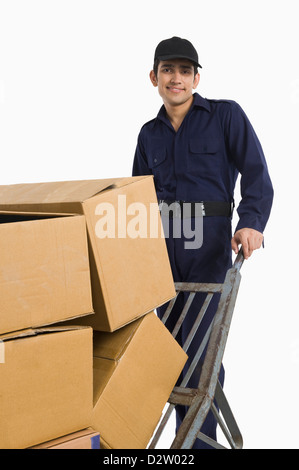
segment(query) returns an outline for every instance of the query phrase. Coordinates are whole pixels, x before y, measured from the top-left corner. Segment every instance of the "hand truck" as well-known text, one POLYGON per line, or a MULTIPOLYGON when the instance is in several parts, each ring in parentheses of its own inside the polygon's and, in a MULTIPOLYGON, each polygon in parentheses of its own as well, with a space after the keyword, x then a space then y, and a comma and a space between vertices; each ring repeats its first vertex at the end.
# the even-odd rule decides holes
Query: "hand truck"
POLYGON ((240 269, 244 260, 242 249, 240 249, 232 267, 228 270, 223 284, 201 283, 175 283, 177 295, 170 301, 162 319, 164 325, 171 314, 173 307, 180 292, 190 292, 187 301, 171 333, 175 339, 178 332, 194 298, 199 291, 207 294, 201 309, 183 346, 184 351, 188 354, 188 349, 203 318, 213 295, 221 293, 217 310, 213 321, 207 331, 187 372, 179 386, 175 386, 168 400, 168 407, 156 429, 148 448, 154 450, 168 421, 170 416, 176 405, 184 405, 189 408, 180 426, 172 443, 170 449, 191 449, 197 437, 217 450, 226 448, 201 432, 200 430, 209 411, 212 410, 218 424, 232 449, 241 449, 243 445, 243 439, 220 383, 218 379, 234 308, 241 278, 240 269), (195 368, 205 349, 206 350, 197 390, 186 386, 195 368))

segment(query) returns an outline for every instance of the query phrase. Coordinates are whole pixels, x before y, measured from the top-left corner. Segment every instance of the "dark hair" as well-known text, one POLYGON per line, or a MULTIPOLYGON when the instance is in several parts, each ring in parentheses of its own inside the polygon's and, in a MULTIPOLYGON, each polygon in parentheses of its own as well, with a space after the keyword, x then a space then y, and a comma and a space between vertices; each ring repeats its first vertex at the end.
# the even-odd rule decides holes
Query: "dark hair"
MULTIPOLYGON (((154 61, 153 70, 155 74, 156 78, 158 73, 158 68, 160 61, 160 59, 155 59, 154 61)), ((194 76, 198 73, 198 69, 197 65, 193 63, 194 71, 194 76)))

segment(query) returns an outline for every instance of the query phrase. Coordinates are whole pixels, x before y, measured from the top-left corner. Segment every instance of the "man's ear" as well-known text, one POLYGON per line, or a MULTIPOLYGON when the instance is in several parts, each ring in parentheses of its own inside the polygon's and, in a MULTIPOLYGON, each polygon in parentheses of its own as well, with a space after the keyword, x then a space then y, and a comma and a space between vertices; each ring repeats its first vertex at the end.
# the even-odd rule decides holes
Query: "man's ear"
POLYGON ((193 85, 193 89, 196 89, 199 83, 200 79, 200 75, 198 72, 195 76, 193 85))
POLYGON ((151 81, 153 85, 153 86, 157 87, 158 85, 157 79, 155 74, 154 71, 155 70, 151 70, 150 74, 149 75, 151 81))

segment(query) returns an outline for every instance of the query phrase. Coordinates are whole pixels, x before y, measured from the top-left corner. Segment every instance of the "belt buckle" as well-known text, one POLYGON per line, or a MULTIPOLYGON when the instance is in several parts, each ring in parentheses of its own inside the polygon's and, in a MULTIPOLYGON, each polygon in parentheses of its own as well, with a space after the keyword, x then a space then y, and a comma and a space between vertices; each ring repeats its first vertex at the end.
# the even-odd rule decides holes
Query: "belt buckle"
POLYGON ((204 217, 206 215, 204 202, 202 201, 193 203, 194 205, 194 209, 193 213, 194 217, 204 217))
POLYGON ((204 217, 205 215, 205 208, 204 203, 203 201, 197 202, 189 202, 183 201, 183 218, 198 217, 204 217))
POLYGON ((200 215, 205 216, 206 215, 205 210, 205 206, 203 201, 201 201, 200 204, 201 204, 201 208, 202 214, 200 215))

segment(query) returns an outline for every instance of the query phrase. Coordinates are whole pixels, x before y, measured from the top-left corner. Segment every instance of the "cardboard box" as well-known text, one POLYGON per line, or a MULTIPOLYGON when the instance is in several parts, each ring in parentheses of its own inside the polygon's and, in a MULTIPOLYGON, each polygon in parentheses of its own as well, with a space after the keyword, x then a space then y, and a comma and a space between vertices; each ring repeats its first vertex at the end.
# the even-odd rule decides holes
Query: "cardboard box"
POLYGON ((0 334, 21 329, 46 325, 83 315, 93 313, 86 226, 84 216, 55 216, 51 214, 21 214, 5 212, 0 212, 0 334))
POLYGON ((85 317, 82 321, 97 330, 106 331, 113 331, 155 309, 175 296, 175 289, 165 241, 159 227, 161 223, 156 194, 152 176, 96 180, 40 183, 0 186, 0 209, 4 210, 62 212, 68 212, 85 214, 90 246, 90 262, 94 315, 90 317, 85 317))
POLYGON ((100 437, 99 433, 95 431, 91 428, 88 428, 83 430, 75 432, 59 438, 31 447, 31 449, 68 449, 72 450, 77 449, 100 449, 100 437))
POLYGON ((106 448, 117 449, 145 449, 161 417, 163 409, 188 357, 155 313, 152 312, 113 333, 101 332, 94 332, 93 346, 94 388, 94 406, 91 426, 100 433, 101 440, 106 448))
POLYGON ((92 329, 88 327, 80 327, 64 328, 49 327, 40 329, 31 329, 0 336, 5 348, 4 362, 0 363, 0 449, 23 449, 91 426, 92 400, 92 329))

